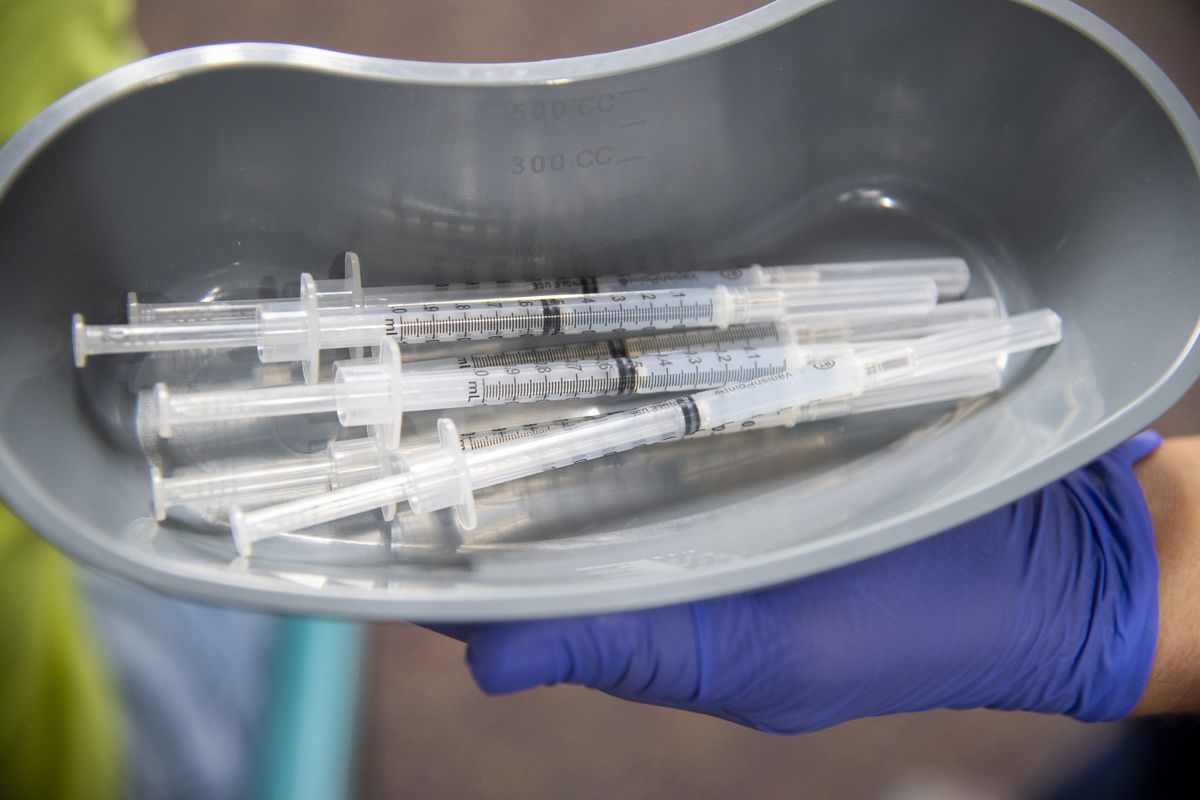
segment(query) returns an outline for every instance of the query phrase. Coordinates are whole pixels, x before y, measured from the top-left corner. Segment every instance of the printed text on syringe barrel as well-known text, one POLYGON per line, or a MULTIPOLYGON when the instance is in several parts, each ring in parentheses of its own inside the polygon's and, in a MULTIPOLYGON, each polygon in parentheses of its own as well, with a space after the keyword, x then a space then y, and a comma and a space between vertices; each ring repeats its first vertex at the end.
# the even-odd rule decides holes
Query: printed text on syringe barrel
POLYGON ((722 325, 723 310, 711 289, 621 294, 582 295, 556 298, 510 300, 499 299, 479 302, 393 306, 378 317, 382 333, 403 343, 474 340, 583 333, 604 333, 630 330, 649 331, 665 328, 679 329, 722 325))
POLYGON ((788 346, 749 347, 711 352, 666 352, 645 355, 639 358, 620 357, 560 362, 443 369, 425 369, 419 364, 404 374, 405 407, 411 410, 575 398, 680 391, 693 391, 749 381, 786 371, 798 365, 791 362, 795 355, 788 346))

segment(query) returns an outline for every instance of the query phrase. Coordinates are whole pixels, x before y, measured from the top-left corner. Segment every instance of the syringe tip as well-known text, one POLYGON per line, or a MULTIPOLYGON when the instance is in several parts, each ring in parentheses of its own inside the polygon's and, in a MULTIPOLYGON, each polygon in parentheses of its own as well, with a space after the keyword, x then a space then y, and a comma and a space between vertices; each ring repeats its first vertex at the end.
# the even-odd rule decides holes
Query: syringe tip
POLYGON ((129 324, 138 324, 143 322, 141 307, 137 293, 131 291, 126 294, 126 302, 127 320, 129 324))
POLYGON ((155 517, 160 522, 166 519, 167 511, 165 489, 161 470, 156 466, 151 466, 150 470, 151 482, 151 490, 153 509, 155 517))
POLYGON ((157 421, 157 428, 159 436, 170 439, 174 435, 170 403, 170 391, 166 383, 160 382, 155 384, 153 392, 155 409, 154 417, 157 421))
POLYGON ((74 361, 76 368, 82 368, 86 366, 88 352, 87 348, 86 335, 87 327, 84 318, 82 314, 77 313, 72 315, 72 340, 74 361))
POLYGON ((247 528, 245 517, 245 513, 240 507, 235 505, 229 512, 229 523, 236 551, 242 556, 250 556, 255 538, 247 528))
POLYGON ((160 445, 158 430, 158 422, 157 405, 152 388, 138 391, 135 402, 136 406, 134 425, 136 436, 144 455, 153 460, 162 456, 157 452, 160 445))

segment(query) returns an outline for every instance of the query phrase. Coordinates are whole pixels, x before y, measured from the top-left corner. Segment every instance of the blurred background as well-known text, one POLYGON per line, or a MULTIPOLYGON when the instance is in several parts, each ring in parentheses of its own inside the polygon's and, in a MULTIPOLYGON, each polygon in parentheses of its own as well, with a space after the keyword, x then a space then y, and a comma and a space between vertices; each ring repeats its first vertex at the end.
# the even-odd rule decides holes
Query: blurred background
MULTIPOLYGON (((1121 725, 1086 725, 1037 715, 983 712, 942 712, 858 721, 822 733, 792 738, 771 737, 712 719, 626 703, 586 690, 566 686, 500 699, 485 698, 469 679, 460 644, 406 624, 369 626, 356 764, 356 797, 659 797, 667 794, 688 797, 971 798, 1044 797, 1075 772, 1103 756, 1121 736, 1121 725)), ((685 33, 741 14, 764 3, 751 0, 410 0, 140 0, 137 27, 151 53, 227 41, 278 41, 393 58, 447 61, 535 60, 619 49, 685 33)), ((1195 106, 1200 108, 1200 4, 1190 0, 1088 0, 1084 5, 1119 28, 1162 66, 1195 106)), ((1159 422, 1163 433, 1200 433, 1200 393, 1196 390, 1159 422)))

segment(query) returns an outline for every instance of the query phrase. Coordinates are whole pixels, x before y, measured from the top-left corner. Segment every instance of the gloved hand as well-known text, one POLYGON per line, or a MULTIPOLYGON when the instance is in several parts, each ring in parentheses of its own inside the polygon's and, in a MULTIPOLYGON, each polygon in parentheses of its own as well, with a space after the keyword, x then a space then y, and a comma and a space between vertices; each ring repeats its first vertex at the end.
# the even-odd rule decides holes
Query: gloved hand
POLYGON ((584 618, 485 625, 456 631, 468 642, 467 660, 477 682, 491 695, 562 682, 587 685, 625 699, 697 711, 777 734, 812 731, 855 718, 944 707, 1014 709, 1067 714, 1082 720, 1112 720, 1128 714, 1140 698, 1152 666, 1158 625, 1158 567, 1148 509, 1131 466, 1162 443, 1158 434, 1147 431, 1088 466, 1012 504, 942 534, 862 562, 785 585, 739 595, 652 610, 584 618))

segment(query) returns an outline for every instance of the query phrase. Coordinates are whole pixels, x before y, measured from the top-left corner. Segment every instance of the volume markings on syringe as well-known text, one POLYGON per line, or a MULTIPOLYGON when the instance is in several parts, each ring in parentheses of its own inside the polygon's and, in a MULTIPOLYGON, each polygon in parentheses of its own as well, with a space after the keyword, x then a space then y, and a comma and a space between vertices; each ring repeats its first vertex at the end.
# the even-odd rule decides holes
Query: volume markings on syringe
POLYGON ((624 357, 636 358, 644 355, 675 351, 711 350, 726 347, 768 346, 785 344, 788 340, 774 323, 733 326, 723 329, 699 329, 673 333, 609 340, 459 357, 457 361, 460 368, 472 369, 567 361, 601 360, 624 357))
POLYGON ((445 316, 441 305, 393 306, 384 322, 385 334, 403 339, 437 339, 449 336, 462 337, 527 333, 544 335, 593 330, 643 329, 660 325, 711 324, 721 316, 711 297, 700 300, 684 300, 685 293, 673 293, 678 302, 656 302, 657 296, 652 293, 641 293, 639 302, 626 303, 623 295, 610 296, 600 301, 583 296, 566 301, 538 300, 515 301, 522 307, 518 310, 503 310, 513 301, 489 303, 477 309, 474 304, 456 304, 455 311, 463 312, 461 316, 445 316), (489 305, 500 309, 489 313, 489 305))
POLYGON ((776 347, 758 351, 751 347, 743 351, 698 353, 666 353, 641 360, 621 357, 608 360, 548 365, 523 365, 475 371, 475 376, 467 381, 467 403, 519 402, 555 398, 629 394, 686 390, 752 380, 786 371, 788 348, 776 347))

